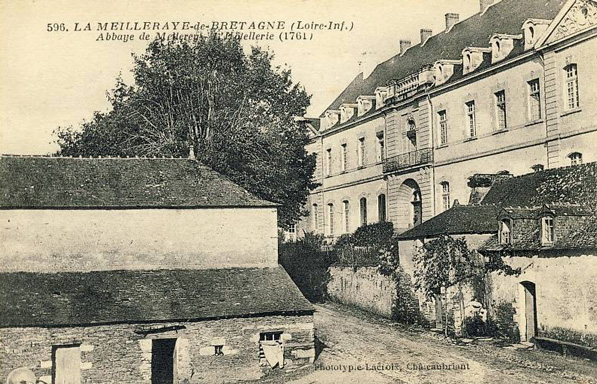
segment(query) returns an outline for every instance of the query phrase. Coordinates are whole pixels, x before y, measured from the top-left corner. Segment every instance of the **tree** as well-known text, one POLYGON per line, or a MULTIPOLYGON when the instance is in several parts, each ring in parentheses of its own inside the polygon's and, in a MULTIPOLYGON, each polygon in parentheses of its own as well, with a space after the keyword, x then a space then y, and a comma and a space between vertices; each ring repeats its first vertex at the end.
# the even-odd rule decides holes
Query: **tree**
MULTIPOLYGON (((413 258, 415 265, 414 277, 415 281, 415 288, 424 293, 427 297, 441 300, 441 296, 448 288, 456 286, 458 290, 459 301, 461 313, 464 313, 464 300, 462 292, 462 284, 471 282, 477 278, 484 278, 486 274, 495 271, 509 275, 520 274, 520 269, 514 269, 504 263, 500 256, 492 256, 486 260, 477 252, 469 249, 466 240, 462 238, 456 238, 446 235, 441 235, 418 248, 413 258)), ((447 336, 448 323, 447 318, 447 308, 443 308, 446 318, 445 331, 447 336)), ((464 318, 462 322, 464 326, 464 318)))
POLYGON ((115 87, 107 94, 112 107, 109 112, 96 112, 91 121, 83 122, 79 128, 59 127, 55 132, 60 149, 58 154, 65 156, 164 156, 185 157, 190 155, 226 176, 260 198, 279 203, 279 224, 284 228, 300 219, 310 189, 316 186, 312 180, 316 160, 304 150, 308 138, 306 130, 295 121, 295 116, 303 116, 311 100, 300 84, 292 82, 290 70, 272 66, 273 54, 254 47, 249 55, 245 55, 239 40, 211 35, 190 43, 176 43, 157 40, 151 43, 144 54, 134 57, 134 85, 127 85, 118 77, 115 87))

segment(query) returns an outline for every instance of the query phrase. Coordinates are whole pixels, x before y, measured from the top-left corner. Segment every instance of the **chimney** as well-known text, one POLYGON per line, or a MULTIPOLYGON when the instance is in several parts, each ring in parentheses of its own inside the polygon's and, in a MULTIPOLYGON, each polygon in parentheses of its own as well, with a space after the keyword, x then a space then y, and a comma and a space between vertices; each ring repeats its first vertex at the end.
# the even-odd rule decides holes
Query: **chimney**
POLYGON ((494 0, 480 0, 480 12, 483 13, 489 6, 493 4, 494 0))
POLYGON ((430 38, 432 35, 432 30, 430 29, 421 29, 420 32, 421 44, 424 44, 428 38, 430 38))
POLYGON ((455 13, 446 13, 445 16, 445 18, 446 32, 452 28, 459 20, 459 14, 455 13))
POLYGON ((400 55, 403 55, 406 50, 411 47, 411 41, 409 40, 400 40, 400 55))

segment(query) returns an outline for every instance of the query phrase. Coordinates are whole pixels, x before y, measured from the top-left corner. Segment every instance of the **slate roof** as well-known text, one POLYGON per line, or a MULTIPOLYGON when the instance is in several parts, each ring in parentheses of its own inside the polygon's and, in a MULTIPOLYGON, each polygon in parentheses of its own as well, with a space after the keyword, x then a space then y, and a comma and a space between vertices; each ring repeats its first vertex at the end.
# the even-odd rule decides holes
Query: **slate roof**
POLYGON ((112 271, 53 273, 37 273, 21 272, 0 274, 0 305, 2 312, 0 319, 0 327, 49 327, 127 323, 186 321, 267 315, 286 315, 309 314, 313 312, 313 307, 304 297, 281 266, 272 268, 245 268, 194 270, 112 271))
POLYGON ((258 198, 220 174, 194 160, 184 159, 114 158, 75 158, 0 156, 0 208, 167 208, 226 207, 252 207, 275 206, 275 204, 258 198))
MULTIPOLYGON (((377 65, 373 72, 365 80, 360 73, 326 109, 338 109, 342 103, 354 102, 359 95, 373 95, 375 90, 379 86, 385 86, 390 80, 403 78, 418 71, 423 67, 431 64, 440 59, 458 60, 462 58, 462 50, 467 47, 488 47, 490 38, 495 33, 518 35, 522 33, 521 29, 524 21, 529 18, 544 19, 554 19, 566 0, 504 0, 495 3, 482 14, 478 13, 454 25, 448 33, 441 32, 429 38, 423 46, 419 44, 413 46, 406 51, 403 56, 397 55, 377 65)), ((515 48, 508 57, 513 57, 523 52, 519 44, 516 44, 515 48)), ((463 76, 455 76, 451 81, 463 76)))
POLYGON ((474 234, 493 233, 497 231, 498 227, 496 218, 500 210, 499 208, 493 205, 456 205, 451 208, 403 233, 398 236, 400 240, 406 240, 433 237, 445 234, 449 235, 454 234, 474 234))
MULTIPOLYGON (((401 240, 433 237, 441 234, 458 235, 456 234, 488 233, 497 232, 497 217, 503 209, 515 218, 535 218, 545 205, 558 216, 578 216, 597 215, 597 162, 580 165, 549 169, 514 177, 497 177, 489 190, 479 204, 469 205, 456 205, 444 212, 399 235, 401 240)), ((589 243, 596 235, 583 234, 584 229, 578 227, 579 233, 566 240, 573 243, 566 243, 561 239, 561 246, 573 245, 575 241, 589 237, 589 243)))
POLYGON ((545 204, 564 203, 578 204, 597 208, 597 162, 580 165, 558 168, 553 168, 506 179, 497 180, 481 201, 482 204, 491 204, 504 207, 529 206, 541 206, 545 204))

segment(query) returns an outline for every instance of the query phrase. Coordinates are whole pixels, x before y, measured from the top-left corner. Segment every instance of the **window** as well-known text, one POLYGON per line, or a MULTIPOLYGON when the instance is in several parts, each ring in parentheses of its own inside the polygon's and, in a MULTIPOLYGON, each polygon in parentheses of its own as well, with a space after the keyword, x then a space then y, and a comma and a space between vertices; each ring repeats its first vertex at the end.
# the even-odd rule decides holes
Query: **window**
POLYGON ((260 342, 263 341, 280 341, 282 332, 281 331, 278 331, 274 332, 264 332, 260 333, 260 342))
POLYGON ((347 144, 342 144, 341 146, 342 150, 341 159, 341 169, 342 171, 346 171, 347 165, 347 144))
POLYGON ((555 235, 554 221, 554 217, 543 217, 542 220, 542 245, 548 245, 553 244, 555 235))
POLYGON ((448 129, 447 114, 445 110, 443 111, 438 112, 440 131, 440 145, 444 145, 447 144, 448 140, 448 129))
POLYGON ((539 79, 536 79, 528 82, 529 90, 529 117, 531 121, 535 121, 541 119, 541 109, 540 90, 540 86, 539 79))
POLYGON ((567 102, 566 106, 568 110, 578 108, 579 106, 578 76, 577 65, 575 64, 570 64, 565 67, 566 81, 566 90, 567 102))
POLYGON ((449 182, 445 181, 441 183, 440 184, 442 188, 442 195, 443 209, 444 211, 449 209, 450 207, 450 187, 449 182))
POLYGON ((347 233, 349 232, 350 210, 350 206, 349 201, 344 200, 343 205, 344 225, 344 232, 347 233))
POLYGON ((332 173, 332 151, 330 147, 328 150, 327 148, 327 172, 326 170, 327 176, 330 176, 332 173))
POLYGON ((380 162, 384 160, 385 158, 385 144, 383 132, 377 135, 377 161, 380 162))
POLYGON ((54 378, 53 383, 78 384, 81 382, 81 351, 79 345, 71 345, 69 346, 54 346, 52 349, 52 367, 53 371, 52 374, 54 378))
POLYGON ((475 101, 471 101, 466 103, 466 107, 468 124, 468 129, 469 137, 471 138, 476 137, 476 130, 475 109, 475 101))
POLYGON ((506 104, 505 91, 501 91, 495 93, 496 104, 497 122, 497 130, 504 130, 507 128, 506 109, 506 104))
POLYGON ((287 240, 292 242, 296 241, 297 237, 296 236, 296 226, 295 224, 291 224, 288 229, 287 234, 287 240))
POLYGON ((411 198, 412 212, 412 225, 414 226, 418 225, 422 223, 422 199, 420 191, 418 189, 413 191, 412 200, 411 198))
POLYGON ((313 221, 312 223, 314 232, 315 231, 317 231, 318 225, 318 206, 317 204, 313 204, 313 210, 312 208, 313 216, 313 221))
POLYGON ((500 222, 500 227, 499 238, 500 244, 510 244, 512 243, 512 239, 511 222, 509 219, 505 219, 500 222))
POLYGON ((582 164, 582 154, 578 152, 573 152, 575 153, 572 153, 568 156, 571 162, 571 165, 578 165, 582 164))
POLYGON ((329 235, 333 235, 334 233, 334 207, 332 203, 328 204, 328 219, 329 235))
POLYGON ((531 169, 535 172, 539 172, 544 170, 544 166, 541 164, 536 164, 531 167, 531 169))
POLYGON ((216 356, 220 356, 224 355, 223 350, 223 345, 215 345, 214 348, 214 355, 216 356))
POLYGON ((386 198, 385 194, 380 194, 378 197, 378 216, 379 222, 385 222, 387 218, 386 217, 386 198))
POLYGON ((359 139, 358 156, 358 166, 360 167, 364 166, 365 162, 365 138, 361 138, 359 139))
MULTIPOLYGON (((263 347, 276 349, 278 348, 282 348, 282 342, 281 338, 282 332, 262 332, 259 336, 259 352, 258 354, 260 361, 267 361, 266 356, 266 351, 263 347)), ((283 360, 279 360, 271 367, 274 368, 277 364, 280 369, 284 364, 283 360)), ((283 356, 283 349, 282 354, 283 356)))
POLYGON ((361 226, 363 226, 367 224, 367 199, 363 197, 363 198, 360 199, 360 219, 361 217, 360 223, 361 221, 361 226))

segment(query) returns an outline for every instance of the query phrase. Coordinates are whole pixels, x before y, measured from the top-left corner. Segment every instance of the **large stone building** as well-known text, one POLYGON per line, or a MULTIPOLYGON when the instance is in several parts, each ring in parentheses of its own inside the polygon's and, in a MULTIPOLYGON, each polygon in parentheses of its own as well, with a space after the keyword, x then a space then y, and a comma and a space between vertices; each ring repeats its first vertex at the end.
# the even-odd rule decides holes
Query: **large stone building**
POLYGON ((215 172, 189 159, 104 159, 1 156, 0 161, 0 303, 0 384, 14 369, 27 368, 43 383, 164 383, 227 382, 259 378, 274 367, 291 369, 310 364, 314 358, 313 308, 277 262, 277 205, 259 199, 215 172))
POLYGON ((504 170, 516 175, 527 173, 532 169, 547 169, 597 160, 597 93, 592 86, 597 80, 593 54, 597 49, 597 3, 587 0, 504 0, 496 2, 481 0, 479 13, 461 22, 457 14, 445 14, 446 29, 435 34, 427 29, 421 29, 421 41, 414 45, 409 41, 400 41, 400 53, 377 66, 368 77, 357 76, 320 117, 319 124, 311 122, 312 140, 307 149, 319 155, 315 177, 320 187, 313 191, 308 202, 310 214, 300 225, 298 229, 323 233, 332 240, 339 235, 353 231, 362 224, 388 220, 401 232, 438 214, 452 206, 455 200, 467 205, 470 192, 467 179, 474 174, 494 174, 504 170))

